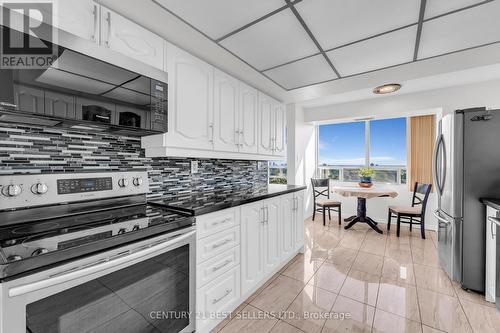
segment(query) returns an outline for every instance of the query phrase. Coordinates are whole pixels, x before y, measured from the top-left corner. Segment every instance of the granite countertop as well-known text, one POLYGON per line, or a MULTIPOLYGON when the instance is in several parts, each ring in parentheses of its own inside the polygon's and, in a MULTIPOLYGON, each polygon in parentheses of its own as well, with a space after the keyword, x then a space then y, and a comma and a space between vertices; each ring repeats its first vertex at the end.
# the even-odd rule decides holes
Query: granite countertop
POLYGON ((151 201, 149 203, 163 206, 173 210, 179 211, 197 216, 249 203, 281 195, 306 189, 306 186, 292 185, 268 185, 268 187, 252 189, 223 189, 204 194, 200 193, 190 194, 178 197, 165 198, 151 201))
POLYGON ((500 210, 500 198, 481 198, 480 201, 484 204, 493 208, 497 210, 500 210))

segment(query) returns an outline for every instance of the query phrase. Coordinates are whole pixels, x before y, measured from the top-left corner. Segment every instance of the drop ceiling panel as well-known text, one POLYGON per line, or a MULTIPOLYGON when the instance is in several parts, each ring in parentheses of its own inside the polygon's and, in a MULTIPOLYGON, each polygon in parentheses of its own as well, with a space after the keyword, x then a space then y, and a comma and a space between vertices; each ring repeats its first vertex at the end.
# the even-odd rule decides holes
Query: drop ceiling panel
POLYGON ((400 30, 334 50, 327 53, 333 64, 339 72, 341 76, 347 76, 366 72, 412 61, 413 57, 417 26, 411 26, 411 27, 400 30))
POLYGON ((285 5, 284 0, 254 0, 250 1, 246 0, 154 0, 204 33, 213 39, 217 39, 285 5))
POLYGON ((317 55, 299 61, 275 68, 265 72, 263 72, 273 80, 287 89, 291 89, 326 81, 337 78, 337 76, 322 55, 317 55))
POLYGON ((425 16, 423 17, 428 18, 435 17, 435 16, 443 14, 459 9, 472 5, 486 1, 484 0, 427 0, 426 5, 425 16))
POLYGON ((263 70, 319 52, 313 42, 309 37, 294 15, 291 10, 287 9, 256 24, 221 41, 222 45, 258 69, 263 70))
POLYGON ((493 42, 500 41, 500 19, 497 17, 500 12, 500 1, 494 1, 489 3, 466 10, 458 12, 425 22, 423 26, 419 54, 419 59, 430 57, 481 45, 493 42))
POLYGON ((376 0, 348 0, 343 1, 335 0, 304 0, 295 6, 304 20, 321 45, 325 50, 336 47, 397 28, 418 22, 420 4, 420 0, 376 0))

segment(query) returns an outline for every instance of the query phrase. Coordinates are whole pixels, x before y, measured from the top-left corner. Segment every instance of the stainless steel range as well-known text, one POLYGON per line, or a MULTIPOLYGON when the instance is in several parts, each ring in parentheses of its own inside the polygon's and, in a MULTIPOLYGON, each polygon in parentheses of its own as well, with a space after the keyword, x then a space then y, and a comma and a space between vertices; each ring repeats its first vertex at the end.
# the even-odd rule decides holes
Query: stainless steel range
POLYGON ((170 211, 158 205, 149 205, 145 199, 149 188, 147 172, 128 172, 30 175, 0 176, 0 333, 91 332, 191 332, 195 328, 189 314, 194 307, 195 238, 194 218, 170 211))

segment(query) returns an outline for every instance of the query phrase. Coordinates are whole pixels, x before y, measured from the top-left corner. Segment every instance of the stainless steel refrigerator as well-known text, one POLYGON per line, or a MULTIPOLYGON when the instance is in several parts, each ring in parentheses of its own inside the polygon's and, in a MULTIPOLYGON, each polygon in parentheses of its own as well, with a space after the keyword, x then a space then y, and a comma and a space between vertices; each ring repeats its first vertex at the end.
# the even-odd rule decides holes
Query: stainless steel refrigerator
POLYGON ((479 199, 483 197, 500 197, 500 110, 487 110, 483 107, 474 109, 460 110, 443 117, 439 124, 440 131, 438 135, 435 148, 433 168, 436 189, 438 196, 438 209, 433 213, 438 220, 438 243, 439 257, 441 265, 451 278, 461 284, 462 288, 484 292, 485 280, 485 208, 479 199))

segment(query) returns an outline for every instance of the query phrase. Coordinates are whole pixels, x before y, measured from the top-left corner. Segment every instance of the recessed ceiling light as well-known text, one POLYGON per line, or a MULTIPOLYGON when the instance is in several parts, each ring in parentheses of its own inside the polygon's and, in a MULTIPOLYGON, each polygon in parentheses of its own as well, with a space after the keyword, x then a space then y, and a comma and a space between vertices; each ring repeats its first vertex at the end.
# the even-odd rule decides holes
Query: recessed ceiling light
POLYGON ((393 83, 389 84, 387 84, 379 86, 373 89, 373 93, 378 94, 385 94, 392 93, 400 89, 401 88, 401 84, 393 83))

